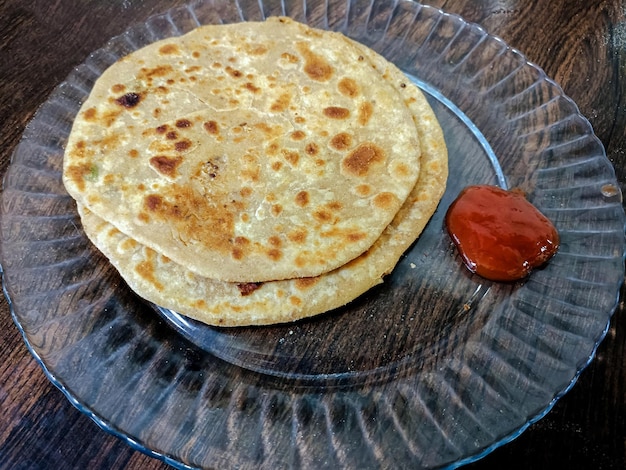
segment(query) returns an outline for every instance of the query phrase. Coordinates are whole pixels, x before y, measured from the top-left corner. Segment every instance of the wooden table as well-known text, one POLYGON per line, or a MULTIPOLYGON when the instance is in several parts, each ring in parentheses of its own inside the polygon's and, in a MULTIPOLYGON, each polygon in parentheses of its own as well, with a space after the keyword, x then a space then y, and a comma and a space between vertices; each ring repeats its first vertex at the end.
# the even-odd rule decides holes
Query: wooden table
MULTIPOLYGON (((581 2, 574 0, 488 0, 473 2, 458 0, 433 0, 428 3, 482 25, 485 29, 521 51, 561 85, 592 124, 617 172, 623 191, 626 178, 626 20, 623 2, 619 0, 592 0, 581 2)), ((54 87, 92 51, 102 46, 106 39, 124 31, 130 25, 180 2, 131 0, 63 2, 5 0, 0 5, 0 173, 4 174, 12 153, 27 123, 54 87)), ((3 299, 0 306, 0 468, 148 469, 167 468, 165 464, 142 454, 101 430, 87 417, 78 412, 48 380, 28 352, 11 318, 7 302, 3 299)), ((572 390, 556 404, 552 411, 511 443, 498 449, 469 468, 525 468, 615 469, 626 467, 626 318, 622 301, 593 363, 585 370, 572 390)))

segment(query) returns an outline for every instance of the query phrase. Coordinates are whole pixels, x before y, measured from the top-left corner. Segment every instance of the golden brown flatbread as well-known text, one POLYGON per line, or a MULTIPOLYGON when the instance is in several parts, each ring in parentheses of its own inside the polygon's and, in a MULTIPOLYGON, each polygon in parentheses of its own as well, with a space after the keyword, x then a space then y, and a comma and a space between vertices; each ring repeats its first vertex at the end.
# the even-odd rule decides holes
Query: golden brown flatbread
POLYGON ((406 106, 410 109, 422 144, 421 170, 418 181, 404 204, 391 223, 368 251, 340 268, 316 277, 266 282, 259 284, 220 282, 199 276, 151 249, 138 243, 92 213, 80 209, 85 230, 94 243, 113 263, 134 291, 152 302, 208 324, 223 326, 260 325, 292 321, 318 314, 342 306, 382 281, 384 275, 391 271, 402 254, 420 234, 435 210, 445 188, 448 171, 447 152, 441 129, 432 110, 419 90, 407 81, 405 76, 395 67, 386 65, 373 52, 367 53, 378 71, 391 83, 400 89, 406 106))
POLYGON ((271 18, 264 22, 203 26, 185 35, 160 41, 133 53, 114 64, 101 76, 76 118, 65 152, 63 182, 77 202, 124 234, 200 276, 224 281, 244 283, 317 276, 341 267, 371 247, 402 207, 420 175, 420 141, 412 114, 397 86, 375 71, 363 48, 337 33, 316 30, 286 18, 271 18))

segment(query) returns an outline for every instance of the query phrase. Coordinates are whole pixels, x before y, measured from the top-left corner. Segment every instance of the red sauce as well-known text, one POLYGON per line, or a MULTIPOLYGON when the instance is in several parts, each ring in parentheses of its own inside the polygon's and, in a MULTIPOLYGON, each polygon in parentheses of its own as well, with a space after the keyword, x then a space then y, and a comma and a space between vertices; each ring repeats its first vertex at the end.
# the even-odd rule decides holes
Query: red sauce
POLYGON ((448 209, 445 220, 446 228, 469 270, 487 279, 498 281, 514 281, 526 277, 533 269, 546 263, 557 251, 559 244, 559 236, 553 224, 529 202, 521 191, 508 191, 494 186, 484 185, 466 187, 448 209))

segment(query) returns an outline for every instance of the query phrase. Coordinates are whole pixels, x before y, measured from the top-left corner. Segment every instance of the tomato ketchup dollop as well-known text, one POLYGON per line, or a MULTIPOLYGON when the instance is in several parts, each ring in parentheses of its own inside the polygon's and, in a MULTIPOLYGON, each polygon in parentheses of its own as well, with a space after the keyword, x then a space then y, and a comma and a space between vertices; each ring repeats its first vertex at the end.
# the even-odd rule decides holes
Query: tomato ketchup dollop
POLYGON ((522 191, 506 190, 492 185, 478 185, 466 187, 448 209, 445 219, 445 225, 465 264, 469 270, 487 279, 497 281, 514 281, 524 278, 534 269, 546 263, 557 252, 560 242, 558 232, 552 223, 528 201, 522 191))

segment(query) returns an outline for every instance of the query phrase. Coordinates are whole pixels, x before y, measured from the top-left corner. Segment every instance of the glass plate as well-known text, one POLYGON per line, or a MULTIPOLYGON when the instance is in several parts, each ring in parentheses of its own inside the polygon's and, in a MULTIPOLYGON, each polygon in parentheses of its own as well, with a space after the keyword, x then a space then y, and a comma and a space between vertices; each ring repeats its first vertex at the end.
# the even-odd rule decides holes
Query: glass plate
POLYGON ((166 12, 128 30, 88 57, 46 101, 29 124, 15 153, 4 183, 1 229, 3 281, 15 320, 35 358, 70 401, 104 428, 137 448, 180 468, 431 468, 469 463, 516 436, 541 416, 571 387, 605 335, 623 277, 624 215, 614 172, 591 128, 562 90, 516 51, 478 27, 439 10, 407 1, 288 0, 243 1, 213 0, 166 12), (409 249, 387 281, 345 307, 313 319, 274 327, 225 329, 205 327, 139 300, 83 235, 73 202, 61 184, 62 153, 74 116, 99 74, 119 57, 157 39, 184 33, 200 24, 260 19, 272 15, 287 15, 312 26, 338 30, 384 54, 425 90, 444 130, 450 153, 450 183, 438 210, 417 243, 409 249), (466 272, 442 226, 443 214, 462 187, 475 182, 522 188, 559 229, 563 245, 554 260, 523 282, 497 285, 466 272))

